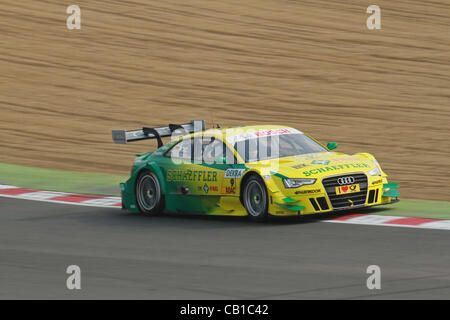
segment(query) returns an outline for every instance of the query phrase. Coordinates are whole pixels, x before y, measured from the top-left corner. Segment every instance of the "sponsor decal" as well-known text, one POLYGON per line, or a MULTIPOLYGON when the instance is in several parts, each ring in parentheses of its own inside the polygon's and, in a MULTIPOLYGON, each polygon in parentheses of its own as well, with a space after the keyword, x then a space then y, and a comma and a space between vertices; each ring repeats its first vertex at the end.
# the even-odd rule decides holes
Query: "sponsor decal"
POLYGON ((352 193, 359 192, 360 190, 358 183, 353 185, 349 185, 337 187, 335 189, 336 195, 340 195, 348 193, 352 193))
POLYGON ((225 187, 226 186, 222 187, 222 194, 235 194, 236 192, 236 187, 233 186, 225 187))
POLYGON ((243 173, 246 170, 244 169, 228 169, 225 171, 224 178, 241 178, 243 173))
POLYGON ((361 159, 354 157, 341 157, 343 158, 339 158, 329 159, 333 162, 337 162, 350 161, 361 161, 361 159))
POLYGON ((271 176, 270 175, 266 175, 262 178, 264 178, 264 180, 269 181, 271 180, 271 176))
POLYGON ((204 187, 199 186, 198 189, 199 191, 203 191, 202 190, 206 193, 208 193, 210 191, 214 192, 218 192, 218 186, 215 186, 209 185, 206 183, 202 186, 204 187))
POLYGON ((293 128, 281 128, 277 129, 262 129, 257 131, 249 132, 245 132, 245 131, 239 134, 227 136, 226 138, 229 143, 233 144, 237 142, 244 141, 250 139, 262 137, 282 135, 285 134, 302 134, 301 132, 293 128))
POLYGON ((166 176, 166 180, 169 181, 217 181, 217 172, 213 171, 206 171, 186 170, 167 170, 166 176))
POLYGON ((306 194, 317 193, 321 192, 321 189, 314 189, 310 190, 304 190, 296 191, 295 194, 306 194))
POLYGON ((330 161, 328 160, 314 160, 313 159, 312 164, 315 164, 328 165, 330 161))
POLYGON ((324 173, 332 171, 338 171, 348 169, 350 169, 371 168, 368 164, 364 163, 356 163, 352 164, 346 164, 327 166, 309 170, 307 171, 303 171, 304 176, 316 175, 320 173, 324 173))
POLYGON ((258 137, 265 136, 269 136, 285 134, 295 133, 299 132, 295 129, 287 128, 280 128, 282 129, 278 129, 260 130, 254 133, 258 137))

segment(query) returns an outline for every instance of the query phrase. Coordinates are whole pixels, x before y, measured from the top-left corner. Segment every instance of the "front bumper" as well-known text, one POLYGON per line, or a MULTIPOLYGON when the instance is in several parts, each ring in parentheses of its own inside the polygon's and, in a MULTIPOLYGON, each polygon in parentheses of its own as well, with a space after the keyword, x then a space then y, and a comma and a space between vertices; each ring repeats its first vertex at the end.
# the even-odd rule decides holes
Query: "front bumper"
MULTIPOLYGON (((392 204, 399 202, 401 200, 396 197, 383 197, 379 201, 375 201, 372 203, 367 203, 356 205, 349 205, 344 207, 334 208, 330 205, 329 200, 325 197, 321 197, 327 200, 326 204, 329 206, 318 205, 314 206, 313 204, 313 200, 306 199, 302 201, 299 201, 293 204, 288 204, 277 202, 273 202, 272 208, 268 210, 270 215, 279 216, 311 215, 314 214, 337 212, 348 210, 392 204)), ((321 202, 325 203, 323 199, 321 202)))
MULTIPOLYGON (((360 180, 356 182, 361 186, 361 192, 337 196, 334 191, 335 185, 331 184, 327 184, 327 178, 330 182, 330 177, 325 178, 313 185, 307 188, 299 188, 292 190, 285 189, 282 191, 276 191, 272 193, 269 202, 269 214, 277 216, 307 215, 361 208, 395 203, 399 201, 398 198, 399 192, 395 189, 399 185, 395 183, 388 183, 385 178, 367 176, 362 173, 358 173, 360 180)), ((331 177, 332 178, 340 177, 343 175, 331 177)), ((352 176, 358 176, 354 172, 352 176)))

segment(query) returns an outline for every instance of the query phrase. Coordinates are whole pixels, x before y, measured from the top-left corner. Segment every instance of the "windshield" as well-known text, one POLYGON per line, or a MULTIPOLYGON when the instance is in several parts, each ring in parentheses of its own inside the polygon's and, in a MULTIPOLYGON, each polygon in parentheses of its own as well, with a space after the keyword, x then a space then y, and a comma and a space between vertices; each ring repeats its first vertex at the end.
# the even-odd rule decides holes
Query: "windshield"
POLYGON ((234 147, 246 163, 265 160, 312 153, 325 152, 329 151, 307 136, 303 134, 295 133, 297 134, 286 134, 246 139, 235 143, 234 147))

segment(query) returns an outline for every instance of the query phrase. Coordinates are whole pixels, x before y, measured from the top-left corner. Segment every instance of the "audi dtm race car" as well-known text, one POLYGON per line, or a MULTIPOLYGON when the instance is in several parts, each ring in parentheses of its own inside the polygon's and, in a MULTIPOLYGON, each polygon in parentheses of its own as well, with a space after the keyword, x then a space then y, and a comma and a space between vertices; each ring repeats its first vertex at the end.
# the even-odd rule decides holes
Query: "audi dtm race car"
POLYGON ((281 216, 306 215, 392 203, 398 201, 398 184, 387 182, 387 177, 374 157, 368 153, 349 155, 333 151, 338 144, 332 141, 325 146, 308 135, 290 127, 266 125, 205 129, 205 121, 196 119, 187 124, 177 125, 171 124, 165 127, 147 128, 132 131, 112 130, 113 141, 119 144, 146 139, 158 139, 158 150, 137 154, 129 180, 121 184, 122 207, 133 212, 156 214, 164 212, 240 216, 249 216, 256 220, 264 220, 268 215, 281 216), (162 137, 172 137, 171 141, 163 146, 162 137))

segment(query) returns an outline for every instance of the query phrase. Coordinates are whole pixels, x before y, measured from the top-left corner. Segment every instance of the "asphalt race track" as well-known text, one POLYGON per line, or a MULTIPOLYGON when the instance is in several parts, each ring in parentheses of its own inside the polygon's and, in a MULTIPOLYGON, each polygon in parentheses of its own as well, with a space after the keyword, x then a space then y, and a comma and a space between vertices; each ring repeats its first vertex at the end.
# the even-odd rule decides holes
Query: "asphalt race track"
POLYGON ((120 210, 56 204, 35 201, 0 198, 0 299, 20 298, 107 299, 303 299, 407 298, 442 299, 450 297, 450 237, 449 231, 327 223, 294 219, 277 219, 264 224, 251 223, 244 218, 212 217, 179 217, 173 216, 151 217, 131 214, 120 210), (81 267, 81 290, 67 290, 66 285, 66 267, 74 264, 81 267), (377 264, 381 269, 381 290, 369 290, 366 286, 366 267, 377 264))

